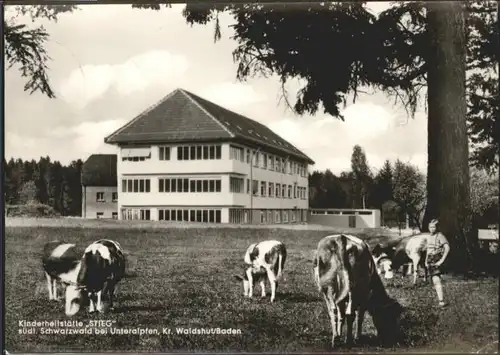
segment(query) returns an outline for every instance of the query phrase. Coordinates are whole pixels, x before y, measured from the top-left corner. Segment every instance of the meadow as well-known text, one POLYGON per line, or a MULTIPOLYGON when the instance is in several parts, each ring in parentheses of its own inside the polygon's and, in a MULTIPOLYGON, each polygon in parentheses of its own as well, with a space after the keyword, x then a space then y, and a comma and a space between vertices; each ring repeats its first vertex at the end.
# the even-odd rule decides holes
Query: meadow
MULTIPOLYGON (((313 283, 311 258, 318 241, 323 237, 334 232, 353 233, 365 239, 371 246, 400 236, 383 230, 344 230, 300 225, 285 227, 179 225, 155 223, 111 221, 89 221, 65 219, 7 219, 5 231, 5 349, 11 352, 91 352, 105 351, 170 352, 324 352, 330 350, 331 329, 325 305, 313 283), (55 239, 73 242, 83 249, 90 243, 102 237, 118 241, 127 253, 128 262, 127 277, 118 284, 115 311, 102 314, 80 314, 72 318, 86 323, 90 320, 113 320, 112 328, 141 328, 158 329, 159 334, 145 335, 93 335, 39 334, 20 334, 19 321, 66 320, 63 302, 49 301, 41 264, 41 251, 44 243, 55 239), (250 243, 266 239, 279 239, 287 245, 288 253, 284 276, 279 285, 276 302, 271 304, 268 297, 261 299, 258 285, 253 299, 244 299, 242 285, 232 276, 243 271, 243 254, 250 243), (231 328, 241 331, 236 335, 216 334, 176 334, 176 328, 231 328), (163 328, 171 330, 171 334, 162 334, 163 328)), ((363 340, 351 349, 341 348, 342 352, 419 351, 487 352, 498 347, 498 280, 494 278, 465 279, 446 275, 444 281, 449 307, 438 309, 433 288, 421 279, 415 288, 409 279, 399 277, 386 283, 388 293, 405 307, 402 322, 406 339, 398 347, 383 349, 378 346, 370 316, 365 317, 363 340)))

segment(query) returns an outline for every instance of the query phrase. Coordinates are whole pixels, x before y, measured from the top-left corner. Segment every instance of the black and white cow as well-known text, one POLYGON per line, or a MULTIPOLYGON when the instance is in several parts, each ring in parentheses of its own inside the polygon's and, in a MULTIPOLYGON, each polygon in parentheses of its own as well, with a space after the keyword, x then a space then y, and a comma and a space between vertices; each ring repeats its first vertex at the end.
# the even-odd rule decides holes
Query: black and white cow
POLYGON ((429 233, 422 233, 402 238, 396 247, 394 252, 393 265, 394 270, 397 270, 403 266, 408 264, 408 275, 413 271, 413 284, 416 284, 418 277, 418 270, 419 266, 423 268, 424 272, 424 280, 427 280, 428 269, 425 265, 425 261, 427 248, 427 242, 429 233))
POLYGON ((355 318, 357 322, 356 336, 357 340, 361 337, 363 320, 366 310, 370 313, 380 339, 385 343, 393 343, 400 337, 399 318, 403 307, 396 301, 389 297, 377 272, 372 256, 366 243, 355 236, 341 234, 327 236, 319 241, 316 254, 313 260, 314 268, 314 277, 318 288, 325 300, 331 321, 332 335, 331 343, 333 348, 337 337, 341 338, 343 325, 347 319, 347 343, 353 343, 353 326, 355 318))
POLYGON ((248 248, 244 257, 244 262, 250 266, 246 266, 243 275, 234 275, 238 280, 243 281, 244 295, 250 298, 253 296, 253 287, 258 281, 260 284, 262 297, 266 297, 265 286, 265 279, 268 278, 271 289, 271 302, 274 302, 275 298, 278 281, 282 276, 287 254, 286 247, 282 242, 274 240, 270 240, 252 244, 248 248))
POLYGON ((49 296, 49 300, 59 300, 57 291, 59 282, 64 287, 69 284, 76 283, 76 279, 79 271, 80 256, 76 250, 75 244, 68 243, 61 241, 53 241, 45 244, 43 250, 42 263, 46 278, 49 296))
POLYGON ((102 296, 108 295, 110 309, 113 309, 113 300, 116 284, 125 276, 125 258, 120 244, 114 241, 103 239, 90 244, 86 249, 81 260, 81 266, 77 278, 76 285, 69 285, 66 290, 66 314, 73 315, 79 311, 83 297, 82 292, 85 292, 89 300, 89 312, 91 313, 95 311, 102 312, 104 309, 102 302, 102 296))
POLYGON ((379 243, 372 249, 372 255, 379 275, 383 275, 385 279, 393 279, 394 275, 392 267, 392 258, 394 253, 395 247, 389 247, 383 248, 379 243))

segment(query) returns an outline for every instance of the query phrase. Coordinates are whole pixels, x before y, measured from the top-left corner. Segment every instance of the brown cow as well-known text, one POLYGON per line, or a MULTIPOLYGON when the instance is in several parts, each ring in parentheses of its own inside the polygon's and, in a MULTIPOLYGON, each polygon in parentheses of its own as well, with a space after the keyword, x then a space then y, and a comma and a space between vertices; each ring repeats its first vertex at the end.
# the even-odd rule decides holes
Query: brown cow
POLYGON ((396 301, 390 298, 387 293, 380 277, 377 272, 372 256, 366 243, 354 236, 341 234, 326 236, 319 242, 314 260, 314 272, 317 285, 325 300, 331 321, 332 333, 332 347, 335 347, 335 340, 337 336, 341 337, 343 324, 347 319, 347 326, 346 343, 351 344, 353 340, 352 330, 355 318, 357 322, 356 337, 357 341, 361 337, 363 320, 366 310, 371 315, 379 337, 385 343, 392 343, 400 336, 399 317, 402 311, 402 306, 396 301))

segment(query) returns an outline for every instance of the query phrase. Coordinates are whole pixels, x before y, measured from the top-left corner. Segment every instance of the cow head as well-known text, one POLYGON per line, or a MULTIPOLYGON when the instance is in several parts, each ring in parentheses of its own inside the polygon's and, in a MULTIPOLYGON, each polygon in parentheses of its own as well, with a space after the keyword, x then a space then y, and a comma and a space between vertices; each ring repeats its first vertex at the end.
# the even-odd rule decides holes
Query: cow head
POLYGON ((379 338, 384 345, 392 345, 400 340, 402 335, 401 322, 401 316, 404 310, 403 306, 397 301, 389 297, 378 274, 373 274, 371 279, 370 286, 372 292, 369 300, 367 309, 371 316, 379 338))
POLYGON ((248 296, 250 288, 250 277, 252 280, 252 284, 254 285, 258 282, 262 281, 268 275, 263 267, 257 270, 252 267, 245 267, 244 273, 240 274, 235 274, 234 277, 237 281, 243 282, 244 296, 248 296))
POLYGON ((65 296, 65 314, 68 316, 72 316, 79 312, 83 306, 84 300, 84 293, 82 287, 77 285, 71 284, 66 287, 65 296))
POLYGON ((77 283, 88 291, 91 292, 95 292, 101 290, 108 276, 108 267, 110 263, 109 257, 109 252, 106 254, 107 248, 101 245, 100 248, 88 248, 83 255, 80 270, 78 274, 77 283))
POLYGON ((392 247, 382 248, 380 244, 377 244, 371 252, 379 275, 383 275, 385 279, 392 279, 394 275, 393 268, 392 269, 393 263, 389 255, 395 250, 392 247))

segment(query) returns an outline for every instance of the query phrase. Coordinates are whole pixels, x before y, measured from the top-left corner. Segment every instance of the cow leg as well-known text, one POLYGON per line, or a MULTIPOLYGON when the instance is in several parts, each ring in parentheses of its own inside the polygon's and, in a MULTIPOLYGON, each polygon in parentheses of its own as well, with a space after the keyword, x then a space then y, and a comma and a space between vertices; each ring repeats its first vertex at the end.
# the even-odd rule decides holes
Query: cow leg
POLYGON ((95 312, 94 298, 94 294, 90 292, 88 293, 89 299, 89 312, 91 313, 95 312))
POLYGON ((271 269, 267 268, 266 269, 267 274, 271 287, 271 302, 274 302, 275 298, 276 290, 276 277, 274 273, 271 269))
POLYGON ((46 272, 45 273, 46 277, 47 285, 49 296, 49 300, 53 300, 52 279, 50 275, 46 272))
POLYGON ((109 292, 108 290, 109 300, 109 306, 110 310, 112 310, 114 306, 113 299, 114 301, 114 295, 116 287, 115 284, 111 283, 109 286, 109 292))
POLYGON ((57 286, 57 279, 54 278, 52 281, 53 283, 53 294, 54 300, 58 301, 57 286))
POLYGON ((413 262, 413 285, 416 285, 417 280, 418 276, 418 265, 419 261, 418 259, 414 259, 413 262))
POLYGON ((261 296, 262 298, 266 296, 265 287, 265 281, 263 280, 261 281, 260 282, 261 292, 261 296))
POLYGON ((96 308, 98 312, 102 312, 103 311, 102 298, 101 300, 102 292, 103 291, 98 291, 97 294, 97 304, 96 308))
POLYGON ((335 341, 337 334, 336 313, 335 314, 336 309, 331 288, 330 286, 327 291, 326 294, 323 290, 323 294, 327 307, 328 313, 330 318, 332 331, 332 334, 331 345, 333 349, 335 346, 335 341))
POLYGON ((345 319, 344 318, 346 307, 345 303, 340 305, 336 305, 337 319, 336 326, 337 324, 337 334, 340 339, 342 339, 343 327, 345 319))
POLYGON ((358 341, 361 339, 362 333, 362 326, 366 309, 362 306, 361 305, 356 314, 356 329, 355 340, 358 341))
POLYGON ((248 269, 247 271, 248 285, 248 297, 251 298, 252 298, 253 294, 253 276, 251 270, 252 269, 248 269))
MULTIPOLYGON (((353 344, 353 327, 354 321, 356 317, 356 314, 349 314, 347 315, 346 316, 347 327, 346 332, 346 343, 350 345, 353 344)), ((353 312, 356 313, 358 312, 353 312)))

